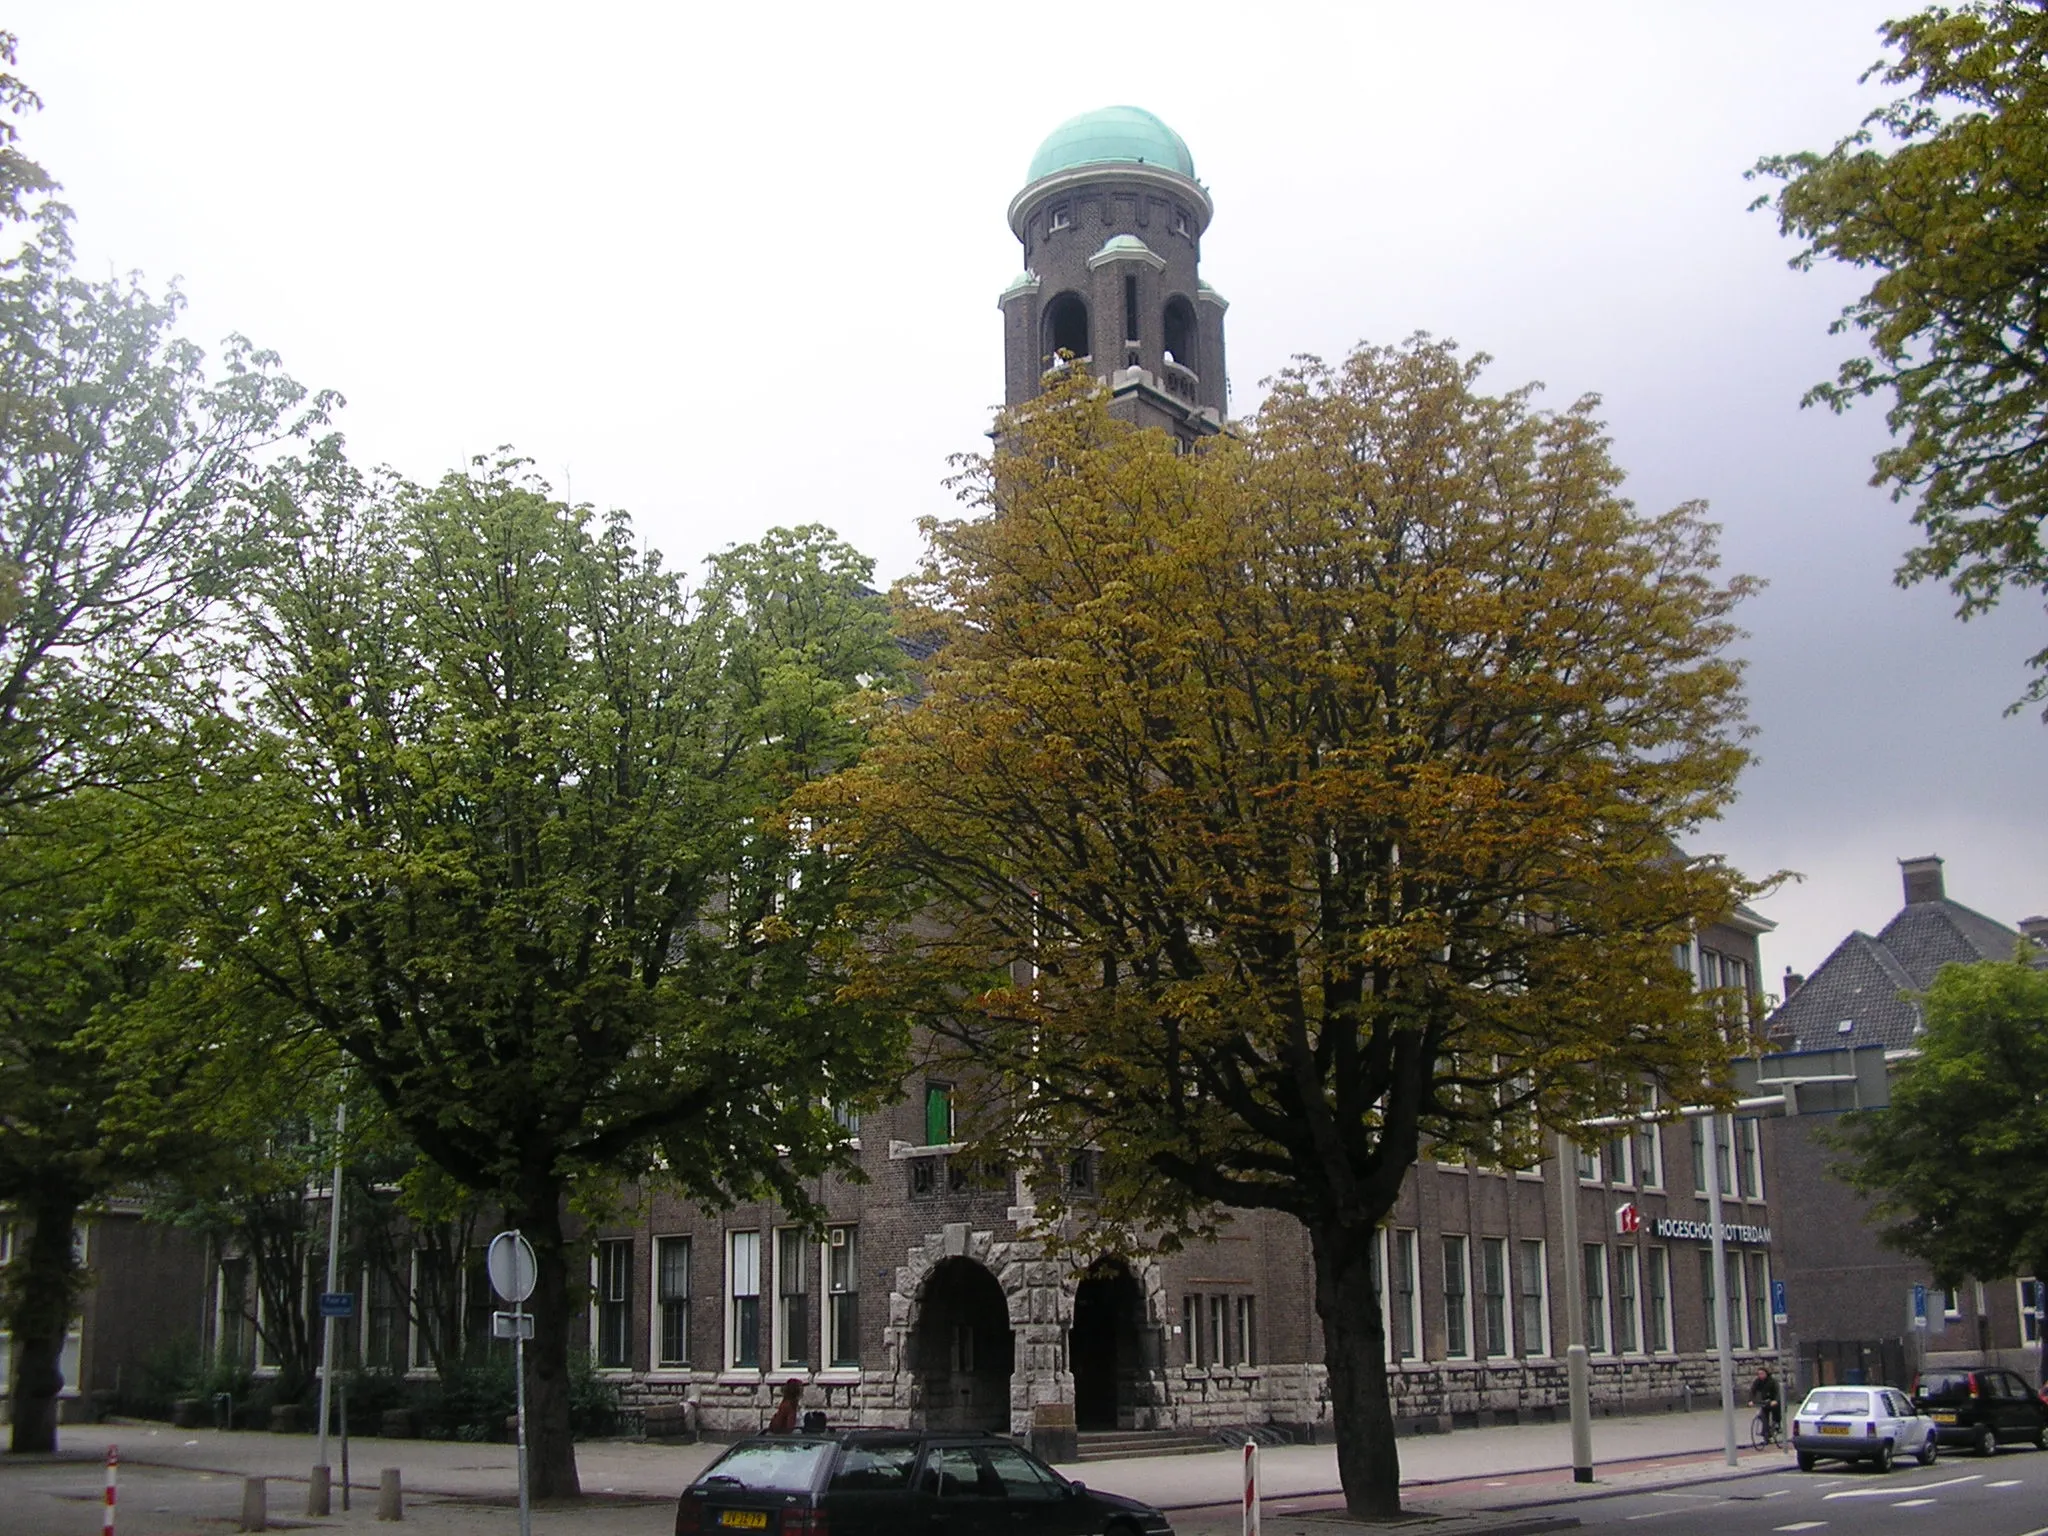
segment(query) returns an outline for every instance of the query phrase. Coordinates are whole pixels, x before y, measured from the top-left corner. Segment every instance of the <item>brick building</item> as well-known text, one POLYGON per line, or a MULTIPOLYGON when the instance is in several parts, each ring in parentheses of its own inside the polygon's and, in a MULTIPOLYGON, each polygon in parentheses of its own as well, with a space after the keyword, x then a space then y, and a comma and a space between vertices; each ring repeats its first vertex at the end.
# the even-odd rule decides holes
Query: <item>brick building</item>
MULTIPOLYGON (((1826 1171, 1841 1156, 1817 1139, 1828 1129, 1828 1117, 1806 1115, 1770 1122, 1782 1202, 1801 1214, 1780 1236, 1780 1263, 1788 1290, 1790 1347, 1796 1347, 1802 1380, 1846 1379, 1855 1371, 1908 1375, 1916 1353, 1933 1363, 1996 1361, 2033 1379, 2039 1372, 2041 1332, 2038 1288, 2033 1277, 2006 1277, 1949 1288, 1936 1287, 1929 1267, 1882 1245, 1867 1219, 1868 1202, 1826 1171), (1908 1310, 1914 1285, 1929 1287, 1928 1327, 1915 1329, 1908 1310)), ((1947 897, 1940 857, 1901 859, 1902 907, 1877 935, 1851 932, 1808 978, 1787 973, 1784 1000, 1765 1022, 1767 1040, 1779 1051, 1819 1051, 1841 1046, 1877 1047, 1894 1063, 1912 1051, 1923 1026, 1916 997, 1946 964, 2011 959, 2024 942, 2040 948, 2040 963, 2048 966, 2048 919, 2030 916, 2012 928, 1947 897)))

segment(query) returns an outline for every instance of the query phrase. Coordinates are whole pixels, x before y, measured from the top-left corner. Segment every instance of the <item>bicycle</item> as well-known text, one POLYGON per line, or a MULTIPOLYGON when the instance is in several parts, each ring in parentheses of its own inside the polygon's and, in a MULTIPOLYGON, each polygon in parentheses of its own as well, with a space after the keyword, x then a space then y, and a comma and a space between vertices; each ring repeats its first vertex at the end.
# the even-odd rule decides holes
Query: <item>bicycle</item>
POLYGON ((1774 1447, 1781 1447, 1785 1444, 1782 1420, 1778 1414, 1760 1408, 1753 1416, 1750 1428, 1750 1443, 1753 1449, 1762 1450, 1774 1447))

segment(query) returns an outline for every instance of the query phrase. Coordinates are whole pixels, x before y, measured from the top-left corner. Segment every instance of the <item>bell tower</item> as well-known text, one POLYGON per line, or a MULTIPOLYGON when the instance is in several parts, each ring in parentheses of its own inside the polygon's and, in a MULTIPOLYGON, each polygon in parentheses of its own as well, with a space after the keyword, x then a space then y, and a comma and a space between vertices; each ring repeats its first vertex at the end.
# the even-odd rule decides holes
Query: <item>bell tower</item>
POLYGON ((1140 425, 1161 427, 1186 443, 1221 429, 1228 410, 1224 365, 1224 298, 1199 278, 1200 242, 1214 211, 1184 141, 1159 118, 1140 108, 1116 105, 1074 117, 1053 130, 1032 157, 1025 185, 1009 205, 1009 225, 1023 246, 1024 270, 1001 294, 1006 354, 1006 404, 1015 406, 1039 394, 1045 374, 1069 354, 1108 386, 1117 414, 1140 425))

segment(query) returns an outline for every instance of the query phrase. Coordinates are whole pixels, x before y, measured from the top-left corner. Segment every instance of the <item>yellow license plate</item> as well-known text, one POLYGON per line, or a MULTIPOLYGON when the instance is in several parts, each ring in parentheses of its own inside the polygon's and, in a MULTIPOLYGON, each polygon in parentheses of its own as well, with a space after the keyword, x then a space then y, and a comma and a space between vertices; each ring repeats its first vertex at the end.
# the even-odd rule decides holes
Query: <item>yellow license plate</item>
POLYGON ((762 1511, 728 1509, 721 1512, 719 1522, 721 1526, 729 1528, 765 1530, 768 1524, 768 1515, 762 1511))
POLYGON ((1952 1425, 1956 1424, 1956 1415, 1952 1413, 1943 1413, 1937 1412, 1930 1415, 1931 1419, 1937 1424, 1952 1425))
POLYGON ((1823 1435, 1846 1436, 1850 1433, 1849 1427, 1844 1425, 1822 1425, 1819 1432, 1823 1435))

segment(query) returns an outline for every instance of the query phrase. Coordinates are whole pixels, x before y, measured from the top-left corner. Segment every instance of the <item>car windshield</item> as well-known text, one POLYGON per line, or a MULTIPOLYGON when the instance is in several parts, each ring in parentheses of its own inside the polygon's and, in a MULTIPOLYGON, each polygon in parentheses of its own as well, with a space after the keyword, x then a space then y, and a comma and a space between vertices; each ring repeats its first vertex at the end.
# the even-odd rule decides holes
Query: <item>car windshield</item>
POLYGON ((751 1491, 806 1493, 813 1488, 819 1467, 833 1454, 835 1447, 831 1441, 798 1441, 783 1443, 745 1443, 734 1447, 696 1480, 694 1487, 713 1490, 736 1486, 751 1491))
POLYGON ((1819 1389, 1810 1394, 1799 1411, 1798 1417, 1811 1418, 1845 1414, 1866 1415, 1871 1414, 1870 1396, 1866 1391, 1841 1389, 1819 1389))

